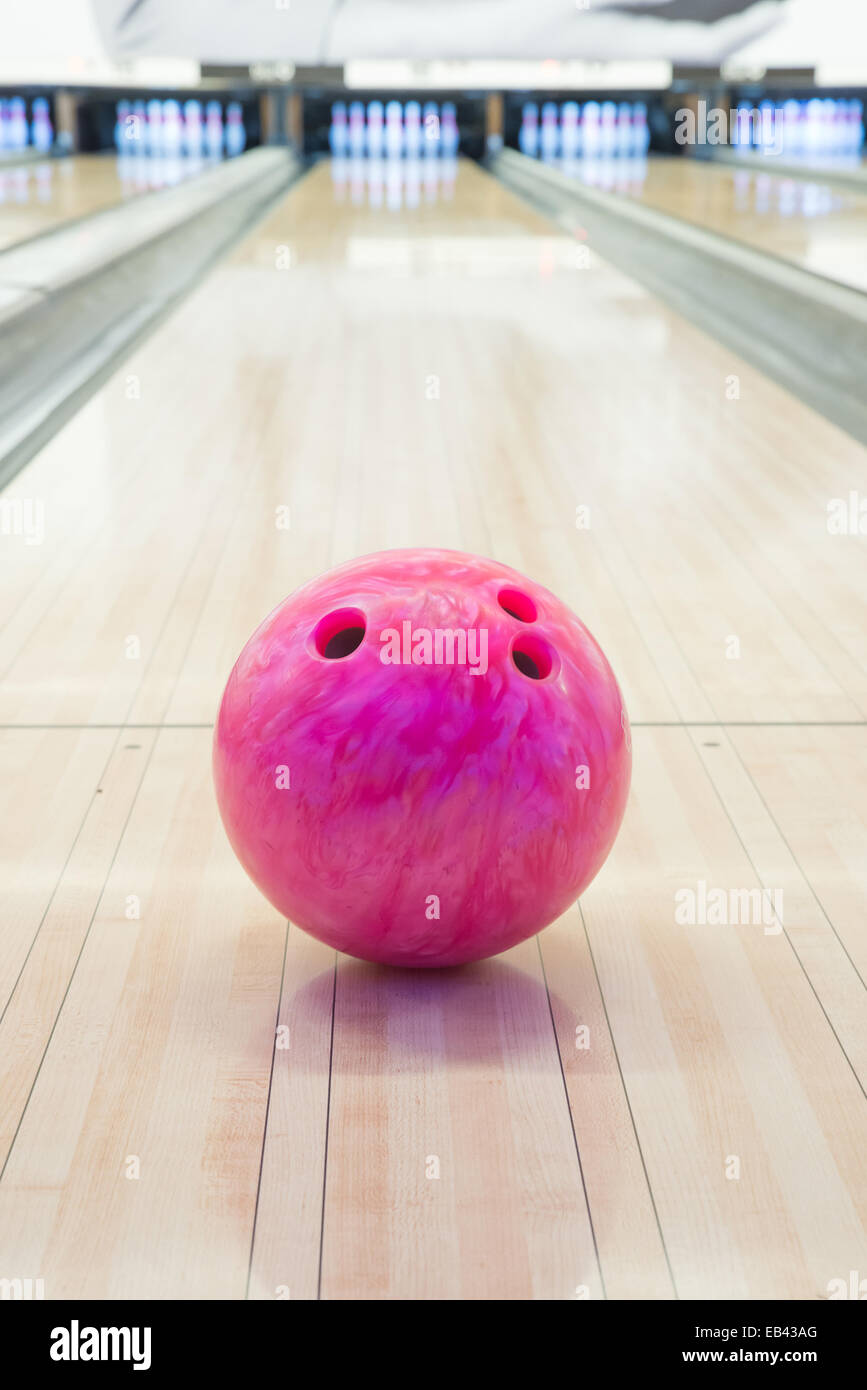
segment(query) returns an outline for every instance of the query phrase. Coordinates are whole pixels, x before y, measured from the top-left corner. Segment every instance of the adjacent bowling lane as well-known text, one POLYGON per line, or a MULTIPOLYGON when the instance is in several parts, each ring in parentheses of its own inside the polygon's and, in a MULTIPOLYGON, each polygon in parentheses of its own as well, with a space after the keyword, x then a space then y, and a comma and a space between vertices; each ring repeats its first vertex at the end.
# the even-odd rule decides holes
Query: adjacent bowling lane
POLYGON ((190 159, 134 158, 105 153, 0 166, 0 249, 51 230, 65 222, 88 216, 136 195, 174 183, 195 175, 204 167, 203 162, 190 159))
POLYGON ((790 261, 809 270, 861 290, 867 289, 867 193, 849 192, 825 180, 820 173, 797 178, 774 172, 770 167, 743 168, 687 158, 657 156, 621 180, 613 160, 608 167, 609 178, 600 177, 598 182, 656 209, 790 261))
POLYGON ((850 808, 863 801, 867 606, 858 539, 828 532, 827 501, 867 487, 867 451, 462 160, 451 170, 317 167, 286 196, 35 457, 7 490, 22 518, 0 547, 0 795, 5 807, 3 951, 0 955, 0 1247, 4 1269, 39 1272, 50 1296, 324 1298, 816 1297, 849 1268, 866 1268, 863 977, 867 964, 867 830, 850 808), (633 723, 634 792, 611 860, 579 904, 539 938, 462 972, 389 972, 335 954, 278 917, 245 878, 219 825, 209 770, 214 716, 231 664, 256 625, 292 588, 354 554, 422 544, 493 555, 550 588, 584 618, 612 661, 633 723), (785 926, 680 924, 673 893, 688 884, 785 889, 785 926))

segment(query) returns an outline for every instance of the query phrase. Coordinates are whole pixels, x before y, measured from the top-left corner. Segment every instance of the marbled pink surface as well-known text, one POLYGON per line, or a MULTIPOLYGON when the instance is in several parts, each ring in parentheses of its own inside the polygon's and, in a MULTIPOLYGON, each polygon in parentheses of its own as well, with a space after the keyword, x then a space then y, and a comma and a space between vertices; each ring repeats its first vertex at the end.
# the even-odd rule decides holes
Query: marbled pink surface
POLYGON ((501 952, 542 928, 569 907, 598 872, 615 839, 627 799, 631 766, 629 728, 617 682, 599 646, 577 617, 550 592, 498 562, 449 550, 386 551, 349 562, 297 590, 266 619, 246 645, 231 674, 221 704, 214 740, 214 773, 219 807, 231 844, 253 881, 282 914, 326 943, 360 958, 406 966, 450 966, 501 952), (460 664, 383 664, 381 631, 419 629, 486 629, 488 670, 481 675, 460 664), (340 660, 319 655, 314 634, 324 617, 344 608, 359 610, 367 626, 360 647, 340 660), (530 600, 536 619, 523 622, 503 610, 497 597, 505 587, 530 600), (533 679, 516 668, 511 653, 515 640, 551 670, 544 679, 533 679), (576 768, 589 768, 589 787, 576 787, 576 768))

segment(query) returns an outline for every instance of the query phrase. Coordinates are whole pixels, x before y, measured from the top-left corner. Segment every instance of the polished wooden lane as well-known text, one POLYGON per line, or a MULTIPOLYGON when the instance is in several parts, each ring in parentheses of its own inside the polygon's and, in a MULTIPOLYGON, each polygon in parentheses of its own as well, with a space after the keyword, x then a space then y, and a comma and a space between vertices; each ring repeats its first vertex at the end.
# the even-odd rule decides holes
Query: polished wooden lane
POLYGON ((825 180, 819 172, 799 178, 774 172, 771 163, 754 169, 712 163, 684 157, 650 157, 644 174, 618 179, 615 161, 609 167, 615 190, 638 199, 646 205, 797 264, 803 268, 863 291, 867 289, 867 192, 847 191, 825 180))
POLYGON ((22 508, 0 543, 0 779, 5 881, 11 885, 0 974, 0 1270, 45 1277, 47 1295, 324 1298, 826 1297, 828 1282, 867 1265, 865 972, 867 641, 861 538, 828 531, 828 501, 867 487, 866 451, 607 266, 555 231, 475 167, 460 163, 453 185, 367 187, 323 164, 298 185, 13 482, 4 497, 22 508), (208 779, 211 726, 227 671, 253 626, 297 583, 357 552, 419 543, 497 554, 562 594, 595 630, 621 679, 634 726, 635 790, 613 857, 579 904, 538 940, 467 970, 411 976, 340 958, 278 919, 238 868, 220 828, 208 779), (733 925, 678 922, 675 897, 704 886, 742 895, 782 892, 780 922, 733 925))
POLYGON ((0 166, 0 249, 54 229, 63 223, 88 216, 136 195, 163 187, 194 175, 202 166, 202 161, 118 158, 113 154, 104 153, 0 166))

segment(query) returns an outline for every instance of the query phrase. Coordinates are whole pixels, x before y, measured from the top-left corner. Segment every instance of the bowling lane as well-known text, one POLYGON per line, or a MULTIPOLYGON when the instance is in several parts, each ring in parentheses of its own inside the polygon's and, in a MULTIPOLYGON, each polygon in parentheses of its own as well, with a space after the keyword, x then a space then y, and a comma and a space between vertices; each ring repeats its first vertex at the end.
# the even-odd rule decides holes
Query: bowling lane
POLYGON ((4 881, 12 885, 0 952, 0 1267, 41 1272, 48 1295, 297 1298, 817 1297, 845 1270, 867 1266, 863 1088, 867 1081, 863 996, 867 911, 863 736, 867 713, 867 600, 858 545, 826 528, 827 501, 867 488, 867 452, 465 162, 435 170, 322 164, 303 179, 11 483, 0 555, 0 751, 4 881), (236 865, 219 824, 210 784, 210 737, 220 692, 237 653, 260 619, 293 587, 350 555, 401 545, 443 545, 498 556, 555 590, 587 621, 610 657, 634 725, 635 789, 612 860, 576 906, 538 940, 460 973, 397 975, 339 957, 276 918, 236 865), (679 926, 673 892, 699 883, 785 890, 786 928, 679 926), (740 1183, 727 1180, 730 1154, 743 1163, 740 1183))
POLYGON ((204 167, 202 162, 190 159, 120 158, 113 154, 95 154, 0 166, 0 249, 51 230, 65 222, 88 216, 142 193, 178 182, 194 175, 204 167))
POLYGON ((690 159, 651 157, 641 175, 618 180, 616 168, 609 167, 609 187, 658 210, 782 258, 804 268, 860 290, 867 290, 867 194, 846 191, 824 180, 820 172, 800 179, 773 172, 770 168, 743 168, 690 159))
POLYGON ((130 371, 154 383, 156 400, 129 398, 125 367, 37 457, 9 491, 43 499, 54 517, 40 545, 3 546, 6 680, 0 686, 0 723, 211 720, 222 677, 252 624, 281 597, 287 580, 384 544, 461 543, 543 575, 616 642, 632 712, 638 719, 835 720, 863 718, 867 709, 867 610, 858 552, 828 532, 826 502, 859 485, 866 452, 576 242, 556 231, 473 165, 462 162, 425 186, 370 168, 318 166, 135 356, 130 371), (196 533, 216 540, 228 525, 217 572, 227 611, 207 604, 183 663, 161 636, 196 533), (262 514, 229 500, 242 485, 288 507, 290 529, 256 534, 262 514), (145 666, 115 660, 124 603, 134 605, 150 657, 145 666), (736 632, 749 661, 720 659, 720 643, 736 632), (139 581, 157 548, 162 562, 144 594, 139 581), (257 564, 231 569, 248 549, 257 564), (171 705, 163 703, 162 679, 171 680, 171 705), (657 609, 674 632, 664 642, 657 609))

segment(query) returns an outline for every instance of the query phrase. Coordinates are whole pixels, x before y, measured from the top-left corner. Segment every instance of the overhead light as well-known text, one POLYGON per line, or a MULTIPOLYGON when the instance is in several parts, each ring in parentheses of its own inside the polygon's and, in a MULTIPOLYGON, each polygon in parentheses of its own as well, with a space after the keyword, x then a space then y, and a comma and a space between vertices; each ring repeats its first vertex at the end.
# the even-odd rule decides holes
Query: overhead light
POLYGON ((823 87, 862 87, 867 86, 867 61, 863 57, 849 62, 828 63, 819 65, 815 68, 815 85, 823 87))
POLYGON ((79 55, 66 58, 42 59, 0 59, 0 86, 19 84, 62 87, 68 86, 175 89, 196 88, 200 81, 201 71, 199 63, 190 60, 146 58, 117 61, 108 58, 79 55))
POLYGON ((721 76, 723 81, 735 83, 751 83, 763 81, 767 73, 765 64, 738 62, 737 59, 721 64, 721 76))
POLYGON ((404 60, 363 60, 349 60, 344 67, 345 86, 358 89, 415 89, 548 90, 666 89, 672 82, 672 64, 664 60, 617 60, 613 61, 559 60, 435 60, 427 62, 404 60))
POLYGON ((249 74, 252 81, 265 84, 286 83, 291 81, 295 73, 295 64, 289 61, 279 61, 277 62, 257 62, 249 65, 249 74))

